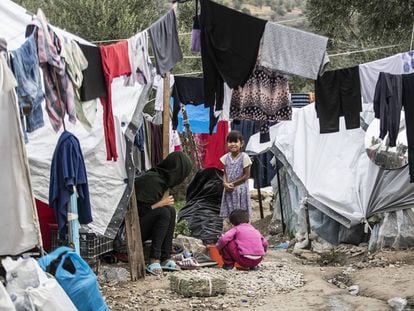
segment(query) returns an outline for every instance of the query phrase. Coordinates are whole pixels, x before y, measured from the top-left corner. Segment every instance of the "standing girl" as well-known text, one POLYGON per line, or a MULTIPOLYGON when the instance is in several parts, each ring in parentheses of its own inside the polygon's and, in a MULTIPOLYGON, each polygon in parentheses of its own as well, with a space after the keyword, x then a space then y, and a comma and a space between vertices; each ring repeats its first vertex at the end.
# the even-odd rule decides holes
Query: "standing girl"
POLYGON ((250 177, 250 167, 252 163, 248 155, 242 151, 244 143, 242 134, 238 131, 231 131, 227 137, 227 144, 229 152, 220 158, 220 160, 224 166, 224 174, 223 181, 224 189, 220 212, 220 217, 228 218, 232 211, 238 209, 245 210, 251 215, 251 206, 248 180, 250 177))

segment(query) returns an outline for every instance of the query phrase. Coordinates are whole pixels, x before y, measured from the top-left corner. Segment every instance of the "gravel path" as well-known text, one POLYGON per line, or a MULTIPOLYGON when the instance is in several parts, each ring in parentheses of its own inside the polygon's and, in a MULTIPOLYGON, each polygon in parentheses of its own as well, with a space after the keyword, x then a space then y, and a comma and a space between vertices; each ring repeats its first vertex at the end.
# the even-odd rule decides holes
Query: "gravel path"
POLYGON ((180 295, 173 292, 169 289, 168 274, 158 277, 147 277, 145 281, 136 283, 126 282, 115 284, 103 284, 102 288, 107 301, 112 310, 187 310, 191 309, 196 310, 238 310, 242 307, 253 311, 255 306, 261 306, 265 304, 265 298, 272 294, 288 292, 304 285, 303 275, 286 264, 274 262, 265 262, 260 265, 260 269, 256 271, 242 271, 234 269, 230 271, 216 268, 206 268, 198 270, 175 272, 187 275, 204 277, 208 276, 213 277, 220 277, 227 280, 227 293, 216 297, 202 298, 197 297, 189 298, 185 298, 180 295))

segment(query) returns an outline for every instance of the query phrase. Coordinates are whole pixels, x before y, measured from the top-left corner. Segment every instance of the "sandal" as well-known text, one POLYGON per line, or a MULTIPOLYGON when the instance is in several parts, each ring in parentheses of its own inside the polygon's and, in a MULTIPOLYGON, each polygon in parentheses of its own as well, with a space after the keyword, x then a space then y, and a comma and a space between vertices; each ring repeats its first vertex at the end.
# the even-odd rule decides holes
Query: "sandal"
POLYGON ((217 264, 217 262, 211 259, 211 257, 200 252, 194 252, 194 254, 193 254, 195 259, 201 267, 207 267, 216 266, 217 264))
POLYGON ((181 270, 174 261, 170 259, 163 262, 164 264, 161 266, 162 270, 167 271, 177 271, 181 270))
POLYGON ((150 274, 157 276, 162 275, 162 267, 161 267, 160 263, 156 262, 155 263, 149 264, 146 267, 146 271, 150 274), (161 272, 156 272, 156 270, 161 271, 161 272))
POLYGON ((179 267, 183 270, 190 270, 200 268, 200 264, 193 258, 185 258, 181 261, 178 261, 177 263, 179 267))

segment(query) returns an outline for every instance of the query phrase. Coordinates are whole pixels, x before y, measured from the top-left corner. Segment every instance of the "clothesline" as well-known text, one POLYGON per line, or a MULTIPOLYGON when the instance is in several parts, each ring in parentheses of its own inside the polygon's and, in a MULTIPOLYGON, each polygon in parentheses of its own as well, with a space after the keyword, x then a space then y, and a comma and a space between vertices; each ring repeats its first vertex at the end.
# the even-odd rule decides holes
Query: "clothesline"
POLYGON ((334 54, 329 55, 329 57, 334 57, 338 56, 347 55, 358 53, 360 53, 377 50, 390 48, 400 46, 404 44, 398 44, 396 45, 391 45, 379 47, 371 48, 364 49, 355 51, 342 52, 334 54))
MULTIPOLYGON (((126 40, 128 39, 109 39, 107 40, 102 40, 92 41, 90 42, 96 44, 103 43, 108 43, 121 41, 126 40)), ((286 20, 275 22, 276 24, 280 24, 292 22, 294 21, 306 19, 306 17, 302 17, 296 19, 286 20)), ((184 32, 186 33, 180 33, 177 35, 182 36, 190 35, 193 33, 189 32, 184 32)))

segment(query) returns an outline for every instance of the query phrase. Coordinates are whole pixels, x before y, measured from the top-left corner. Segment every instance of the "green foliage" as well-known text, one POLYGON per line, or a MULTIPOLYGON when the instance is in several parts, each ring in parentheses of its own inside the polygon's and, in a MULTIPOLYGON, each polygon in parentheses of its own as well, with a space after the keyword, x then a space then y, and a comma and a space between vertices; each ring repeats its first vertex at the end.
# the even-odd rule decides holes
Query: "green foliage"
POLYGON ((251 15, 251 11, 247 8, 244 8, 240 11, 245 14, 251 15))
POLYGON ((117 0, 118 1, 110 0, 17 0, 16 2, 34 13, 40 8, 44 11, 47 17, 51 23, 67 30, 91 41, 120 39, 129 37, 141 30, 147 27, 166 11, 163 5, 157 1, 117 0))
POLYGON ((182 207, 184 207, 185 203, 185 201, 183 200, 175 200, 174 205, 174 207, 177 213, 179 212, 182 207))
POLYGON ((409 49, 414 17, 414 0, 402 1, 393 0, 385 1, 381 1, 371 0, 367 1, 351 0, 308 0, 306 7, 306 14, 311 24, 316 32, 327 36, 331 38, 329 47, 332 55, 337 51, 350 51, 397 44, 398 47, 370 52, 368 53, 350 54, 350 56, 337 57, 331 59, 331 68, 351 66, 360 63, 379 58, 409 49))
POLYGON ((175 228, 174 237, 176 237, 179 235, 190 236, 191 234, 191 233, 188 227, 188 223, 187 220, 184 219, 177 223, 175 228))

